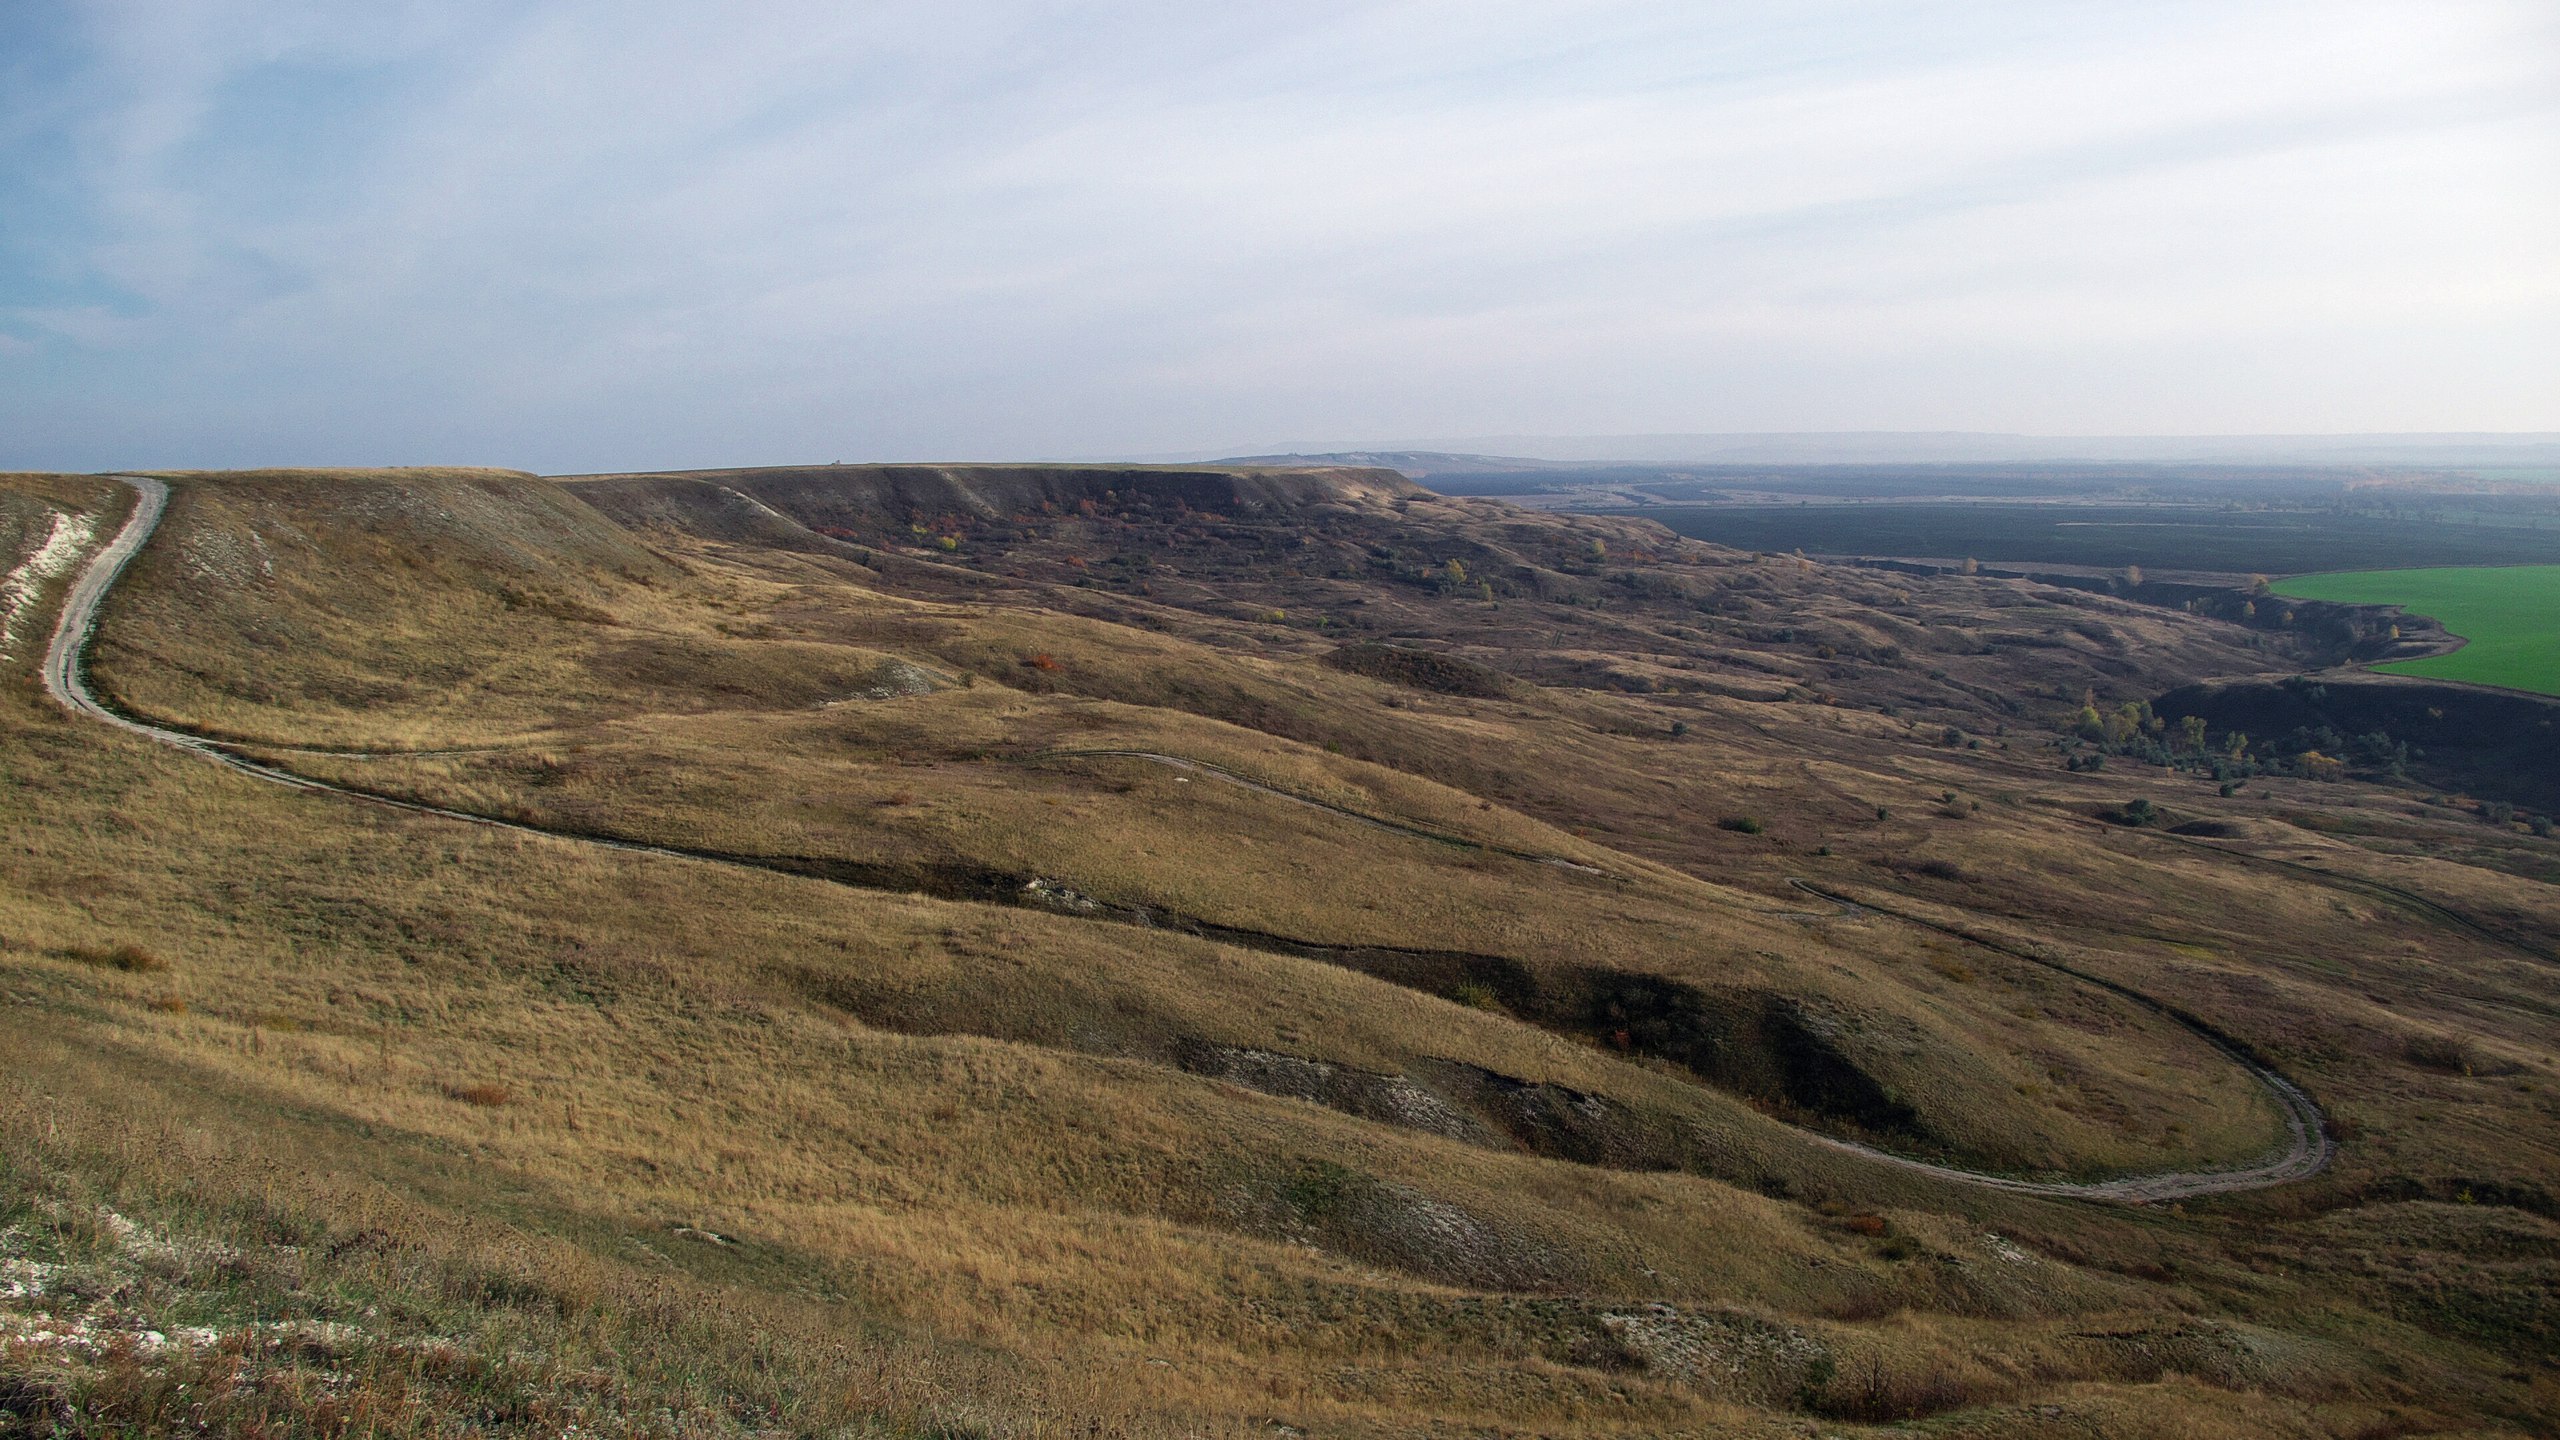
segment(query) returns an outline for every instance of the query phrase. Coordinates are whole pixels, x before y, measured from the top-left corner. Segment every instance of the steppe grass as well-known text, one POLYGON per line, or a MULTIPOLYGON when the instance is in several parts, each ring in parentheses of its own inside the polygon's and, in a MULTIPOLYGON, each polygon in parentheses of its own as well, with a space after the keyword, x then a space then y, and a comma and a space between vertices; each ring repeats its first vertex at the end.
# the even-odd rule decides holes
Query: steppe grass
MULTIPOLYGON (((2096 1374, 2059 1339, 1920 1320, 1872 1332, 1824 1316, 2040 1314, 2144 1313, 2138 1291, 2105 1271, 2056 1262, 2014 1282, 1957 1284, 1927 1256, 1987 1253, 1977 1224, 1912 1213, 1921 1244, 1888 1251, 1852 1229, 1802 1228, 1781 1202, 1682 1176, 1629 1176, 1478 1151, 1139 1066, 1014 1045, 869 1030, 765 976, 756 957, 822 955, 858 935, 847 969, 937 970, 1008 947, 1079 970, 1113 965, 1109 949, 1075 954, 1081 921, 1004 913, 972 944, 968 907, 871 897, 646 857, 597 855, 270 790, 171 754, 97 757, 67 725, 15 732, 52 817, 111 797, 133 823, 27 827, 0 930, 8 936, 11 1155, 32 1158, 31 1200, 91 1215, 103 1203, 163 1236, 202 1234, 247 1256, 138 1302, 131 1327, 336 1325, 300 1380, 258 1382, 251 1418, 314 1434, 361 1413, 392 1434, 454 1412, 597 1421, 671 1407, 686 1434, 778 1421, 795 1433, 962 1422, 993 1434, 1068 1433, 1094 1415, 1126 1434, 1172 1427, 1176 1415, 1247 1428, 1269 1414, 1357 1433, 1417 1410, 1472 1424, 1685 1430, 1748 1423, 1716 1402, 1787 1405, 1785 1393, 1589 1366, 1613 1305, 1748 1306, 1842 1362, 1810 1394, 1847 1415, 1907 1402, 1932 1408, 2023 1393, 1995 1350, 2037 1349, 2034 1387, 2096 1374), (1407 1247, 1361 1253, 1358 1231, 1318 1230, 1341 1258, 1300 1249, 1256 1214, 1225 1199, 1239 1182, 1286 1206, 1285 1156, 1320 1157, 1367 1194, 1425 1194, 1488 1227, 1531 1285, 1516 1299, 1410 1276, 1451 1260, 1407 1247), (47 958, 47 937, 103 923, 157 940, 170 968, 142 976, 47 958), (321 1297, 277 1307, 275 1266, 321 1297), (507 1105, 471 1102, 488 1075, 505 1076, 507 1105)), ((145 1421, 211 1372, 115 1357, 42 1370, 68 1396, 145 1421)), ((1340 1028, 1364 1010, 1429 1005, 1324 966, 1278 967, 1249 982, 1263 1003, 1340 1028)), ((1847 1161, 1793 1149, 1779 1136, 1754 1142, 1770 1163, 1845 1189, 1847 1161)), ((1261 960, 1166 936, 1192 981, 1261 960)), ((1591 1084, 1616 1062, 1563 1055, 1563 1074, 1591 1084)), ((1536 1074, 1537 1037, 1486 1060, 1536 1074)), ((243 1349, 229 1376, 266 1376, 276 1357, 243 1349)), ((2032 1205, 2002 1227, 2037 1234, 2032 1205)), ((1243 993, 1202 1011, 1247 1011, 1243 993)))
MULTIPOLYGON (((407 1265, 365 1300, 400 1320, 272 1387, 326 1400, 325 1376, 407 1373, 422 1417, 495 1414, 670 1415, 669 1429, 1231 1432, 1405 1433, 1420 1420, 1485 1432, 1741 1433, 1933 1415, 1951 1433, 2369 1434, 2535 1412, 2541 1369, 2504 1369, 2443 1314, 2516 1292, 2531 1234, 2417 1223, 2435 1212, 2514 1205, 2551 1166, 2547 1045, 2521 1020, 2532 967, 2414 915, 2195 845, 2085 822, 2098 782, 1912 742, 1892 719, 1809 706, 1701 708, 1681 746, 1635 696, 1389 708, 1376 682, 1260 661, 1233 669, 1348 732, 1535 776, 1532 790, 1476 814, 1437 763, 1396 774, 1173 704, 978 685, 816 711, 781 676, 697 666, 599 684, 593 617, 556 607, 511 623, 551 676, 484 729, 467 703, 317 704, 335 737, 511 743, 505 756, 292 762, 389 772, 543 816, 840 847, 872 843, 850 815, 926 811, 909 851, 1047 862, 1092 884, 1158 885, 1216 911, 1315 921, 1322 876, 1251 864, 1222 886, 1193 858, 1262 835, 1423 891, 1465 881, 1476 858, 1160 768, 1028 760, 1088 724, 1383 813, 1595 853, 1630 884, 1594 893, 1536 869, 1514 881, 1523 913, 1557 896, 1630 950, 1862 998, 1878 1056, 1935 1033, 1904 1059, 1926 1105, 2025 1136, 2196 1124, 2151 1152, 2232 1155, 2264 1130, 2163 1032, 1980 947, 1818 907, 1783 886, 1791 870, 2123 977, 2262 1042, 2313 1083, 2352 1135, 2339 1173, 2290 1192, 2137 1216, 1950 1188, 1847 1158, 1663 1068, 1328 965, 1061 915, 933 900, 515 836, 281 791, 59 716, 16 681, 7 707, 0 945, 11 1182, 81 1250, 103 1204, 173 1248, 204 1236, 255 1258, 228 1326, 284 1321, 258 1267, 372 1262, 340 1240, 382 1229, 407 1265), (1443 1056, 1598 1096, 1707 1137, 1719 1176, 1618 1171, 1429 1136, 1180 1072, 1166 1046, 1182 1035, 1389 1073, 1443 1056), (2411 1037, 2454 1025, 2479 1038, 2471 1073, 2410 1061, 2411 1037), (418 1369, 442 1341, 491 1372, 488 1402, 418 1369), (2348 1266, 2316 1231, 2321 1215, 2371 1213, 2348 1266), (2013 797, 1946 819, 1930 803, 1959 784, 2013 797), (1989 1063, 2045 1090, 1987 1096, 1965 1065, 1989 1063), (83 962, 128 944, 164 961, 157 971, 83 962), (781 823, 804 790, 846 812, 781 823), (1769 816, 1761 836, 1716 831, 1723 814, 1769 816)), ((772 583, 691 553, 606 598, 714 655, 840 641, 791 626, 772 583)), ((177 606, 137 629, 131 656, 193 654, 203 695, 257 672, 256 627, 298 617, 265 598, 191 652, 177 606)), ((1167 688, 1181 644, 1075 626, 1034 652, 1167 688)), ((198 1374, 109 1359, 59 1383, 137 1407, 198 1374)), ((2277 817, 2312 795, 2287 786, 2237 845, 2361 864, 2277 817)), ((481 666, 511 631, 474 622, 409 642, 481 666)), ((1381 892, 1371 934, 1451 928, 1432 903, 1381 892)), ((2463 902, 2531 905, 2524 882, 2459 866, 2463 902)), ((291 741, 301 702, 282 689, 235 712, 291 741)), ((322 646, 336 685, 373 665, 358 634, 322 646)), ((941 651, 871 636, 846 648, 950 666, 941 651)), ((932 616, 1030 640, 1049 618, 932 616)), ((217 1301, 179 1296, 170 1324, 213 1324, 217 1301)), ((1500 934, 1493 886, 1459 920, 1500 934)), ((912 605, 796 591, 792 605, 912 605)), ((277 1429, 337 1425, 277 1408, 277 1429)))
POLYGON ((2152 1016, 2122 1012, 2093 1027, 2070 1012, 2112 1004, 2025 979, 1953 988, 1920 963, 1876 964, 1916 939, 1892 934, 1835 951, 1755 896, 1636 858, 1429 776, 1535 776, 1621 824, 1685 790, 1735 791, 1732 751, 1624 739, 1606 701, 1491 705, 1462 696, 1386 708, 1392 686, 1318 666, 1224 653, 1192 641, 1071 616, 899 599, 846 583, 775 583, 707 551, 640 555, 626 536, 571 513, 544 519, 594 564, 544 573, 542 593, 585 596, 578 607, 510 604, 503 551, 475 570, 456 556, 513 533, 431 486, 393 504, 372 482, 333 488, 264 477, 190 486, 111 614, 99 679, 144 714, 289 745, 461 752, 357 759, 286 753, 275 758, 316 774, 481 813, 740 853, 953 866, 1058 881, 1109 900, 1318 942, 1416 946, 1685 977, 1719 991, 1830 993, 1843 1014, 1891 1018, 1844 1032, 1885 1084, 1920 1101, 1942 1143, 2002 1168, 2090 1173, 2249 1157, 2267 1143, 2274 1117, 2237 1073, 2152 1016), (1120 747, 1196 757, 1345 808, 1604 870, 1597 878, 1418 839, 1144 762, 1043 758, 1057 749, 1120 747), (327 578, 368 560, 393 574, 365 604, 398 612, 395 644, 334 620, 327 578), (938 693, 866 698, 871 679, 903 651, 915 673, 943 676, 938 693), (266 553, 283 567, 208 588, 193 557, 266 553), (434 557, 414 565, 380 563, 393 540, 434 557), (1396 769, 1333 753, 1346 746, 1400 761, 1396 769), (2021 1032, 2011 1047, 1984 1049, 1985 1032, 2021 1032), (190 582, 213 604, 173 603, 190 582), (281 655, 261 636, 296 636, 281 655))

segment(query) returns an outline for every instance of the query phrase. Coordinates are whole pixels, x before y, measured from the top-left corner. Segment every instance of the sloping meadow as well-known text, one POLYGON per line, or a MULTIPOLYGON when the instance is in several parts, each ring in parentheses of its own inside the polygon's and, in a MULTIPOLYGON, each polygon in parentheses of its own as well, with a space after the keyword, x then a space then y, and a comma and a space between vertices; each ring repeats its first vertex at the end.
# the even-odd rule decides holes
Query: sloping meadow
MULTIPOLYGON (((2535 1052, 2500 1039, 2507 1088, 2388 1060, 2346 1031, 2319 1072, 2413 1188, 2385 1194, 2369 1157, 2292 1195, 2143 1213, 2004 1195, 1859 1157, 1825 1134, 2013 1174, 2086 1175, 2245 1163, 2274 1143, 2275 1118, 2246 1077, 2180 1025, 2007 953, 2053 943, 2240 1026, 2259 1014, 2230 941, 2253 909, 2318 944, 2358 931, 2461 956, 2404 916, 2334 916, 2309 884, 2131 856, 2017 771, 1950 792, 1945 767, 2012 763, 1815 702, 1778 706, 1523 684, 1508 697, 1448 693, 1321 664, 1329 639, 1169 605, 1077 615, 1090 595, 954 566, 938 543, 851 554, 619 526, 564 488, 516 475, 182 477, 167 525, 107 608, 97 678, 131 712, 257 743, 250 753, 356 790, 428 800, 554 833, 498 830, 276 787, 57 713, 20 673, 1 703, 11 836, 1 922, 13 1398, 146 1426, 179 1414, 179 1384, 284 1433, 453 1429, 985 1433, 1737 1433, 1930 1416, 1965 1433, 2339 1434, 2532 1412, 2546 1362, 2486 1358, 2548 1317, 2445 1327, 2407 1279, 2422 1268, 2455 1294, 2522 1295, 2551 1266, 2531 1147, 2513 1147, 2513 1190, 2427 1188, 2491 1152, 2464 1128, 2536 1112, 2535 1052), (1944 919, 1953 936, 1791 890, 1797 872, 1944 919), (2028 873, 2073 877, 2041 921, 2028 873), (647 840, 693 857, 597 848, 577 835, 647 840), (1891 869, 1931 854, 1960 879, 1891 869), (2174 929, 2162 893, 2207 917, 2174 929)), ((1266 499, 1393 516, 1398 494, 1356 488, 1266 499)), ((2283 961, 2257 981, 2279 998, 2323 982, 2283 961)))

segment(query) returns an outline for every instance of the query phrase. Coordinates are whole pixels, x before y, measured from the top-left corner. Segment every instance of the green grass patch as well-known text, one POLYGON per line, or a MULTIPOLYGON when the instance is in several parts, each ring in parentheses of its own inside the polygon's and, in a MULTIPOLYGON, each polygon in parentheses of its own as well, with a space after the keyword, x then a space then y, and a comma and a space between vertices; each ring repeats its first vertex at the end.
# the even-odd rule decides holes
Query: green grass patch
POLYGON ((1955 558, 1974 555, 1987 564, 2055 564, 2277 574, 2342 566, 2542 564, 2560 562, 2560 530, 2536 528, 2532 517, 2473 512, 2399 516, 2304 509, 2243 510, 2216 504, 2072 505, 1959 502, 1872 502, 1868 503, 1648 507, 1642 514, 1683 535, 1748 550, 1955 558))
POLYGON ((2469 643, 2453 653, 2376 667, 2385 672, 2490 685, 2560 695, 2560 564, 2326 573, 2289 578, 2275 587, 2283 595, 2338 602, 2399 605, 2411 612, 2433 618, 2469 643))

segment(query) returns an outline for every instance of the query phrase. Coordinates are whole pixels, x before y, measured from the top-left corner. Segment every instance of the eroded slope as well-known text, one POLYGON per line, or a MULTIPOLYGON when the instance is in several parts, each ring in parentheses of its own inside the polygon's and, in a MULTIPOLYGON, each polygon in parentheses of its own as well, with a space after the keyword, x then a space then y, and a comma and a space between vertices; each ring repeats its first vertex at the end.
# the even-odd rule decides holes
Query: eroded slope
MULTIPOLYGON (((1956 1410, 1963 1428, 2179 1423, 2191 1433, 2340 1433, 2402 1408, 2530 1414, 2535 1376, 2482 1358, 2549 1326, 2525 1298, 2550 1261, 2536 1077, 2549 1061, 2527 956, 2313 877, 2095 819, 2124 782, 2064 774, 1977 711, 1975 751, 1902 714, 1551 683, 1552 649, 1512 661, 1490 694, 1453 694, 1334 665, 1287 621, 1131 602, 957 567, 937 540, 852 556, 658 532, 636 556, 529 577, 594 608, 489 605, 491 577, 519 574, 458 546, 399 586, 411 650, 372 646, 360 551, 453 506, 424 475, 397 506, 310 476, 246 502, 194 481, 199 516, 331 538, 227 588, 162 567, 116 604, 101 672, 141 712, 151 683, 273 743, 498 747, 479 755, 279 758, 314 772, 546 822, 854 868, 922 887, 1044 880, 1046 896, 1000 906, 559 846, 276 792, 12 706, 12 792, 24 805, 7 934, 23 1073, 110 1125, 122 1096, 183 1084, 215 1149, 291 1167, 335 1123, 329 1164, 407 1197, 385 1233, 430 1252, 439 1213, 498 1214, 571 1245, 518 1283, 609 1289, 666 1262, 715 1303, 816 1306, 777 1332, 780 1369, 819 1364, 831 1322, 976 1336, 989 1363, 926 1351, 915 1370, 1005 1428, 1076 1416, 1385 1431, 1409 1422, 1694 1430, 1956 1410), (1682 1048, 1740 1015, 1783 1071, 1776 1002, 1917 1122, 1880 1138, 2020 1166, 2101 1167, 2253 1150, 2249 1091, 2165 1026, 1963 935, 2056 952, 2189 1004, 2300 1069, 2357 1128, 2340 1174, 2216 1213, 2138 1218, 1981 1194, 1830 1152, 1780 1122, 1864 1126, 1682 1048), (1794 874, 1944 923, 1944 932, 1809 901, 1794 874), (2406 1061, 2413 1042, 2477 1021, 2470 1073, 2406 1061), (1215 763, 1266 790, 1135 758, 1068 750, 1133 749, 1215 763), (1594 1009, 1556 1005, 1596 968, 1622 980, 1594 1009), (2507 1318, 2444 1324, 2446 1283, 2507 1318), (158 970, 89 962, 125 941, 157 946, 158 970), (1372 952, 1311 959, 1261 942, 1278 934, 1372 952), (440 685, 373 693, 433 657, 440 685), (1144 929, 1082 906, 1156 912, 1144 929)), ((1504 624, 1564 647, 1584 605, 1510 599, 1504 624)), ((2295 795, 2208 809, 2286 844, 2295 795)), ((2510 876, 2463 867, 2518 916, 2544 915, 2510 876)), ((1383 518, 1393 497, 1323 501, 1383 518)))

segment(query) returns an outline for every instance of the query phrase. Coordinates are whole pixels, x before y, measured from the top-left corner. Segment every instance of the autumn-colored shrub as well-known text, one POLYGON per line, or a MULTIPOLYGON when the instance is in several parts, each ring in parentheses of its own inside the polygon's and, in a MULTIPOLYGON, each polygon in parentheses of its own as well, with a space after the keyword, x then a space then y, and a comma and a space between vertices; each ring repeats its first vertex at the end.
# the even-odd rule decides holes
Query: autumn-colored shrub
POLYGON ((129 973, 150 973, 167 969, 167 960, 140 946, 129 942, 109 947, 74 946, 58 952, 65 957, 87 964, 120 970, 129 973))

